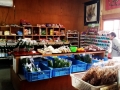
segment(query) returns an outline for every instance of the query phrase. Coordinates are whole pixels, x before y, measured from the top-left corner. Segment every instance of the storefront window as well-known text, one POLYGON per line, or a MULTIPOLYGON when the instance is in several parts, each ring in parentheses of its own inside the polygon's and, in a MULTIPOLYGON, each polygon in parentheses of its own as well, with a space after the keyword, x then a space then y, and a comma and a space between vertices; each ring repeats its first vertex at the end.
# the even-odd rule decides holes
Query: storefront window
POLYGON ((118 19, 114 20, 105 20, 103 23, 103 30, 106 31, 112 32, 112 31, 116 33, 117 37, 120 38, 120 20, 118 19))

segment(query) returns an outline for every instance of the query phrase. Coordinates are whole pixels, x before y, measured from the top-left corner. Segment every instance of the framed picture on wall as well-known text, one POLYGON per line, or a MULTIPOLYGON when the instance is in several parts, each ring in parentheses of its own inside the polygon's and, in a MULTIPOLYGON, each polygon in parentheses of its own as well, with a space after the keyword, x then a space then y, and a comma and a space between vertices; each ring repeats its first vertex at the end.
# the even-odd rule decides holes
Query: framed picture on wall
POLYGON ((94 23, 99 23, 100 13, 100 0, 92 0, 94 1, 85 2, 84 5, 84 25, 86 25, 94 23))

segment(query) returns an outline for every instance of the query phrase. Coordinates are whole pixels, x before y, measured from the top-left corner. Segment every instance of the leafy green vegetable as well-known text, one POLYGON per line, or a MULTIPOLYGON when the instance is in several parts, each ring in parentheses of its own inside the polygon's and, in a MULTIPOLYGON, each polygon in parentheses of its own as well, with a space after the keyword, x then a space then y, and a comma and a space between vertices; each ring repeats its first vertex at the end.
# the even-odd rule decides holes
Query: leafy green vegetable
POLYGON ((90 54, 86 54, 84 57, 85 62, 87 63, 91 63, 92 61, 92 60, 89 55, 90 54))
POLYGON ((53 64, 52 60, 48 60, 48 65, 49 67, 53 67, 53 64))
POLYGON ((80 55, 74 55, 74 58, 77 60, 81 60, 80 55))
POLYGON ((56 56, 51 64, 51 61, 53 60, 48 60, 48 66, 55 68, 70 67, 71 65, 72 64, 68 61, 63 59, 56 58, 56 56))

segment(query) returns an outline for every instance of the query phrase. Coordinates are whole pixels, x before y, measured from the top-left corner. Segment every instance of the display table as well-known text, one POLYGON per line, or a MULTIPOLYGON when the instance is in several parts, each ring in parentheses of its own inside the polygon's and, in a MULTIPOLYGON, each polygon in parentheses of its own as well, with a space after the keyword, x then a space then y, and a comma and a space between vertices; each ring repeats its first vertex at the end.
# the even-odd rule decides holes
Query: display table
POLYGON ((25 80, 23 80, 19 77, 18 73, 19 75, 19 62, 20 56, 29 56, 33 55, 31 56, 39 55, 44 57, 45 56, 57 56, 64 55, 79 54, 85 53, 88 54, 98 54, 102 57, 104 57, 105 53, 105 51, 100 51, 96 52, 86 52, 74 53, 58 54, 53 54, 49 55, 51 54, 45 55, 40 55, 39 53, 35 54, 30 54, 32 53, 28 54, 25 54, 25 55, 22 53, 13 53, 14 58, 13 61, 13 67, 11 67, 11 79, 13 86, 15 90, 76 90, 72 85, 72 79, 71 79, 72 77, 70 75, 58 77, 53 78, 46 80, 42 80, 34 82, 29 82, 25 80))
POLYGON ((29 82, 25 80, 23 80, 17 75, 19 74, 16 74, 12 68, 11 66, 11 78, 13 86, 15 90, 78 90, 76 89, 72 86, 71 76, 70 75, 66 76, 57 77, 45 80, 38 81, 34 82, 29 82))

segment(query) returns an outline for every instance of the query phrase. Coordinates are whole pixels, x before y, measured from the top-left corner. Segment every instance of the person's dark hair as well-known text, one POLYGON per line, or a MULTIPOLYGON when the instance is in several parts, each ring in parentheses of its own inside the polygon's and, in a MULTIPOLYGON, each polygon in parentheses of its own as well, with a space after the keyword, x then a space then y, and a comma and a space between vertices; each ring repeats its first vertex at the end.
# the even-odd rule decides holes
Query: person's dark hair
POLYGON ((112 35, 110 36, 116 37, 116 34, 113 32, 109 33, 112 35))

